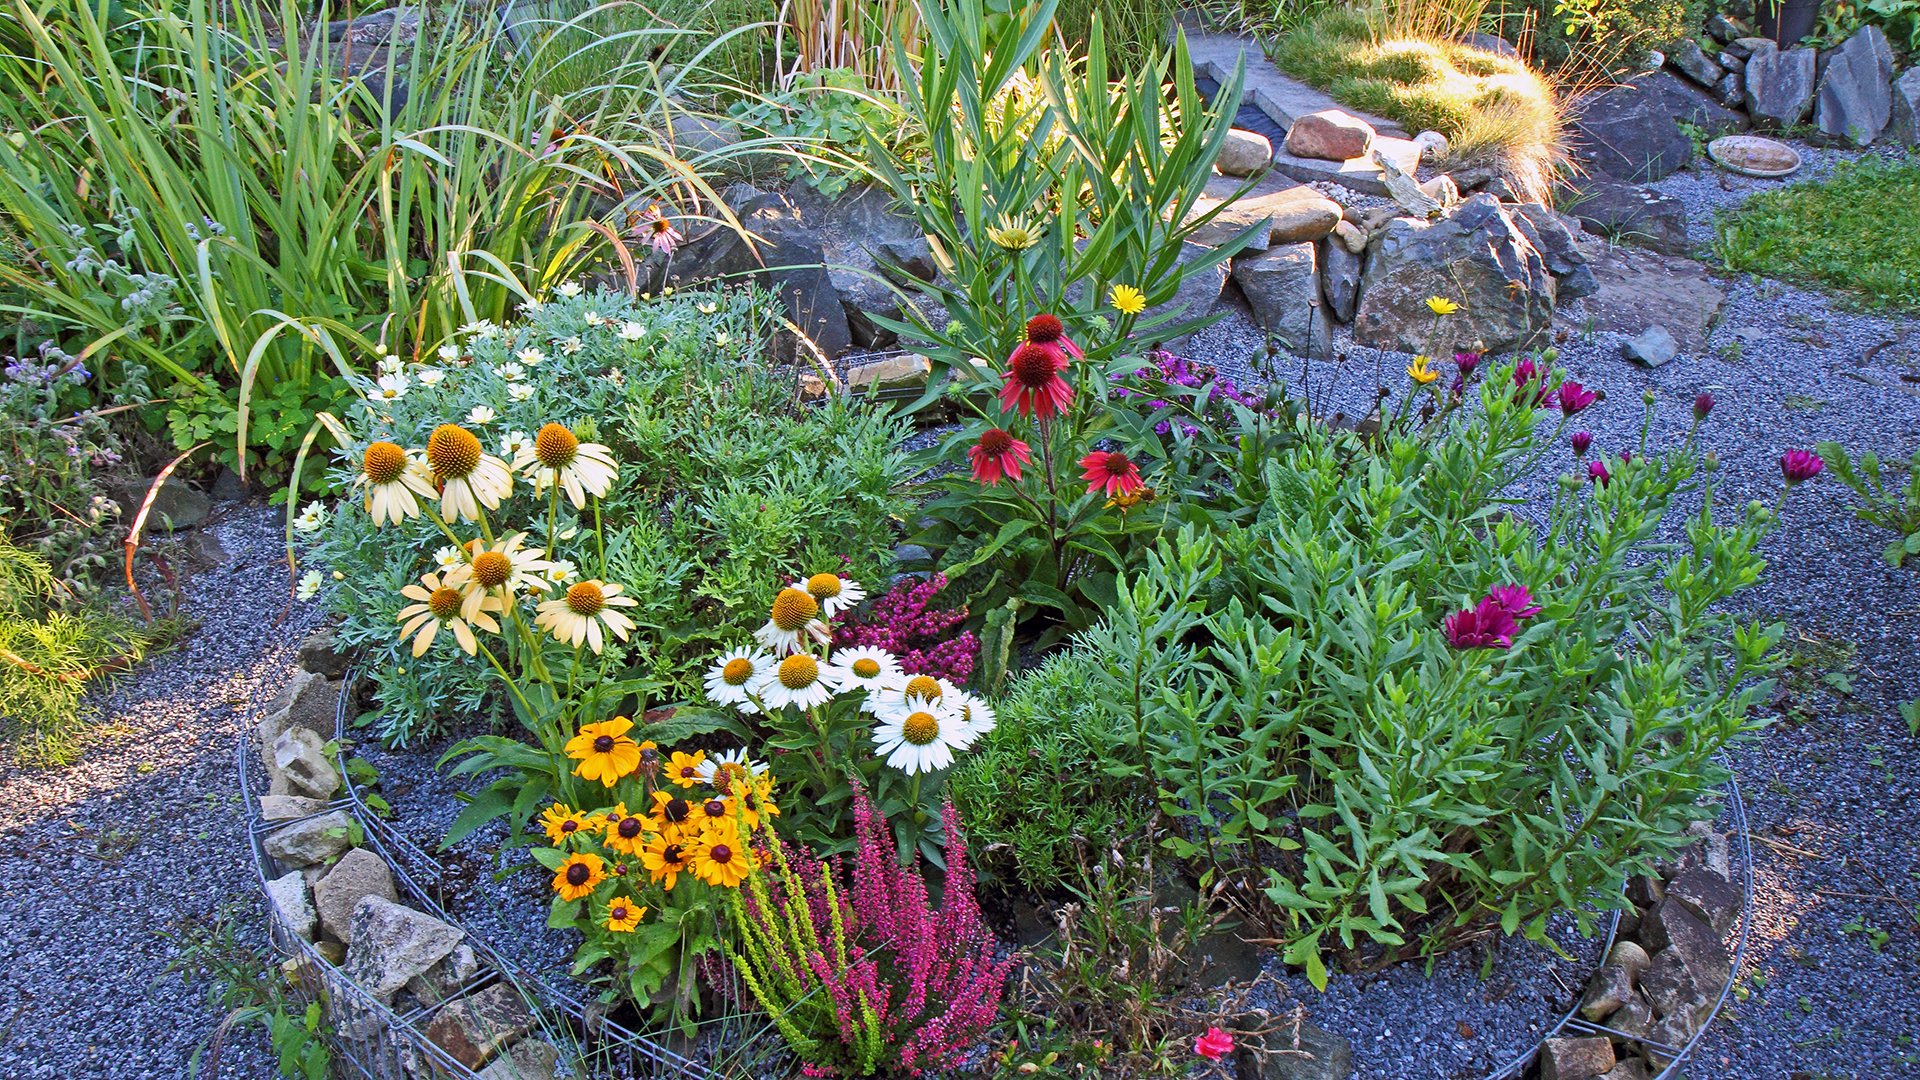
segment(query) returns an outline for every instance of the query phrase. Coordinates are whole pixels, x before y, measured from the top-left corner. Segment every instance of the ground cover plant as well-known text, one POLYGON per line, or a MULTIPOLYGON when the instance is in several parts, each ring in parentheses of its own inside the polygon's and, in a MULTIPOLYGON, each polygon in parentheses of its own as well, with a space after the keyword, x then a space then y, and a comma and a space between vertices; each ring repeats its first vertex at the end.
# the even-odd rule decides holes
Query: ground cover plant
POLYGON ((1858 517, 1895 533, 1882 556, 1891 566, 1899 567, 1911 559, 1920 558, 1920 450, 1905 467, 1894 462, 1884 467, 1879 457, 1870 451, 1864 452, 1856 460, 1839 443, 1823 442, 1817 448, 1820 458, 1838 480, 1854 492, 1858 500, 1854 509, 1858 517), (1904 489, 1895 474, 1903 468, 1907 474, 1904 489))
POLYGON ((1866 309, 1908 312, 1920 310, 1920 195, 1920 161, 1891 162, 1870 158, 1840 165, 1826 179, 1796 183, 1756 195, 1717 218, 1714 250, 1729 269, 1815 284, 1836 290, 1866 309))

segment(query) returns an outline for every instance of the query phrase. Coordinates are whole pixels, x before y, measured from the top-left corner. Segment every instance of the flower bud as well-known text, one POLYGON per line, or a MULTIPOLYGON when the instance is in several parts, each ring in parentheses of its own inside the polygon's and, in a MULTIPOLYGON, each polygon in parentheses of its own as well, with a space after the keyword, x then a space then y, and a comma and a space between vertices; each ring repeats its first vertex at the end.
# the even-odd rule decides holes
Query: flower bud
POLYGON ((1696 421, 1703 421, 1711 412, 1715 403, 1713 396, 1707 392, 1703 391, 1695 397, 1693 410, 1696 421))
POLYGON ((1656 400, 1656 396, 1654 391, 1650 388, 1643 392, 1643 403, 1648 407, 1654 406, 1656 400))

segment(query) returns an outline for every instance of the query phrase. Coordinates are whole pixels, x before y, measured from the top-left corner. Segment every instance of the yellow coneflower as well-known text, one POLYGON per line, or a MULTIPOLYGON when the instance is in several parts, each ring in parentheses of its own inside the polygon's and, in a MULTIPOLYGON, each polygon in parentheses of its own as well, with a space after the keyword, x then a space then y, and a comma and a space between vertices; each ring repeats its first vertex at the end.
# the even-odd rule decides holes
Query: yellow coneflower
POLYGON ((485 453, 477 437, 456 424, 441 424, 430 435, 426 450, 427 463, 441 486, 441 513, 451 522, 480 519, 482 509, 495 509, 511 493, 512 475, 506 463, 499 458, 485 453))
POLYGON ((637 600, 622 595, 623 585, 594 580, 573 583, 562 598, 544 601, 537 606, 535 625, 550 632, 554 638, 578 648, 584 640, 597 655, 603 651, 604 637, 602 627, 623 642, 637 625, 616 608, 637 606, 637 600))
POLYGON ((598 780, 611 789, 620 779, 634 772, 639 766, 641 755, 639 745, 626 734, 634 725, 628 717, 619 716, 607 721, 582 725, 579 732, 565 744, 566 755, 580 763, 576 768, 576 774, 589 781, 598 780))
POLYGON ((695 822, 695 804, 685 796, 662 790, 653 792, 655 831, 665 835, 680 836, 683 829, 690 828, 695 822))
POLYGON ((500 633, 500 626, 490 613, 505 610, 499 598, 485 593, 470 582, 464 587, 453 586, 434 573, 429 572, 420 578, 420 584, 409 584, 401 589, 402 596, 417 601, 398 611, 397 620, 402 623, 400 638, 413 637, 412 656, 422 656, 433 642, 442 627, 450 629, 460 647, 470 656, 475 655, 478 643, 472 629, 476 626, 491 633, 500 633))
POLYGON ((376 526, 416 517, 420 512, 416 496, 431 499, 436 495, 431 478, 424 468, 401 447, 389 441, 375 441, 367 446, 363 454, 361 469, 353 484, 366 487, 365 508, 376 526))
POLYGON ((592 853, 572 853, 557 870, 552 880, 552 887, 564 900, 573 901, 589 896, 606 878, 604 858, 592 853))
POLYGON ((653 881, 660 883, 665 890, 671 891, 675 884, 679 873, 688 869, 689 857, 688 849, 676 838, 661 832, 652 835, 640 854, 641 862, 653 881))

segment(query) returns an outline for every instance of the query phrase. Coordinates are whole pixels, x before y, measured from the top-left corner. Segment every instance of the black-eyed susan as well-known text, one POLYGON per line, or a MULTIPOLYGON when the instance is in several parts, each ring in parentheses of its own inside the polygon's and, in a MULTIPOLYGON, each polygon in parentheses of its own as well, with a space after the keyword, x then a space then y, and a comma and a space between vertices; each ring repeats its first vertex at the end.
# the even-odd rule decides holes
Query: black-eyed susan
POLYGON ((832 573, 820 573, 792 583, 787 588, 805 592, 814 598, 829 619, 856 605, 865 598, 864 587, 851 579, 832 573))
POLYGON ((617 467, 609 447, 596 443, 581 443, 572 430, 558 423, 547 423, 539 429, 530 445, 519 450, 513 462, 513 468, 534 480, 536 497, 552 486, 558 486, 576 508, 584 508, 588 494, 603 499, 617 477, 617 467))
POLYGON ((369 444, 363 453, 361 470, 352 483, 366 488, 364 506, 376 526, 416 517, 420 512, 416 496, 431 499, 436 495, 431 477, 422 465, 398 445, 387 441, 376 441, 369 444))
POLYGON ((636 904, 631 898, 621 894, 609 902, 606 919, 603 924, 607 930, 617 933, 630 933, 637 927, 649 909, 645 906, 636 904))
POLYGON ((754 632, 755 639, 776 654, 791 654, 801 650, 803 637, 824 643, 830 639, 830 629, 819 619, 820 605, 819 600, 803 588, 788 587, 779 593, 771 606, 769 621, 754 632))
POLYGON ((588 781, 598 780, 610 789, 622 778, 634 772, 640 765, 640 747, 627 733, 634 725, 629 718, 621 716, 607 721, 583 725, 565 745, 566 755, 579 762, 575 773, 588 781))
POLYGON ((710 702, 722 706, 732 706, 745 713, 757 711, 751 699, 754 686, 772 665, 774 659, 766 652, 746 647, 739 647, 722 654, 705 675, 705 688, 710 702))
POLYGON ((602 627, 620 640, 625 641, 637 624, 616 608, 637 606, 637 601, 622 594, 622 585, 587 579, 571 585, 563 597, 541 602, 537 608, 535 625, 551 633, 554 638, 578 648, 584 641, 597 655, 603 651, 604 639, 602 627))
POLYGON ((833 698, 837 690, 834 671, 809 653, 798 652, 784 658, 763 676, 757 688, 757 694, 768 710, 778 710, 790 706, 808 709, 824 704, 833 698))
POLYGON ((448 521, 479 520, 483 509, 495 509, 511 493, 512 475, 506 463, 497 457, 485 453, 477 437, 457 424, 442 424, 430 434, 426 450, 427 464, 440 486, 441 512, 448 521))
POLYGON ((706 758, 704 751, 696 751, 690 754, 678 751, 673 751, 665 768, 665 776, 671 782, 683 788, 690 788, 703 782, 702 771, 706 758))
POLYGON ((962 748, 963 725, 949 703, 911 696, 903 704, 891 707, 883 713, 873 733, 877 753, 883 757, 888 765, 911 776, 947 768, 953 764, 955 748, 962 748))
POLYGON ((653 881, 661 884, 664 889, 670 891, 676 883, 678 874, 689 869, 689 849, 676 837, 671 837, 663 833, 654 833, 640 853, 641 864, 648 872, 653 881))
POLYGON ((419 584, 409 584, 401 589, 402 596, 416 602, 401 609, 396 617, 401 623, 400 638, 413 637, 411 654, 417 658, 425 653, 443 627, 451 630, 460 648, 470 656, 477 654, 477 640, 473 632, 474 627, 498 634, 501 628, 491 613, 504 611, 501 599, 486 593, 470 582, 463 587, 454 586, 435 573, 430 572, 422 576, 419 584))
POLYGON ((730 826, 710 828, 701 832, 690 848, 690 869, 697 877, 711 885, 727 888, 737 888, 753 869, 753 858, 738 830, 730 826))
POLYGON ((541 824, 550 842, 555 846, 561 846, 575 837, 589 824, 587 815, 559 803, 554 803, 541 814, 541 824))
POLYGON ((460 587, 470 582, 489 593, 513 595, 527 588, 544 593, 553 586, 544 575, 549 566, 538 549, 525 549, 526 536, 525 532, 516 532, 489 543, 478 539, 468 542, 463 557, 447 573, 446 580, 449 585, 460 587))
POLYGON ((716 796, 695 804, 693 819, 702 826, 719 824, 732 821, 735 813, 735 803, 732 798, 724 796, 716 796))
POLYGON ((605 816, 604 844, 608 849, 624 855, 637 855, 646 842, 647 834, 650 830, 650 822, 645 818, 628 810, 623 802, 605 816))
POLYGON ((1110 305, 1119 313, 1129 316, 1137 316, 1146 309, 1146 299, 1144 293, 1139 289, 1129 284, 1116 284, 1111 289, 1109 299, 1110 305))
POLYGON ((582 852, 570 854, 557 870, 552 880, 552 886, 562 899, 570 901, 578 900, 591 895, 606 878, 606 861, 597 854, 582 852))
POLYGON ((653 803, 654 832, 677 834, 683 829, 695 824, 695 802, 687 797, 670 791, 660 790, 652 794, 653 803))
POLYGON ((762 822, 780 815, 780 810, 773 796, 774 778, 768 773, 756 779, 739 798, 738 806, 741 824, 750 831, 759 828, 762 822))

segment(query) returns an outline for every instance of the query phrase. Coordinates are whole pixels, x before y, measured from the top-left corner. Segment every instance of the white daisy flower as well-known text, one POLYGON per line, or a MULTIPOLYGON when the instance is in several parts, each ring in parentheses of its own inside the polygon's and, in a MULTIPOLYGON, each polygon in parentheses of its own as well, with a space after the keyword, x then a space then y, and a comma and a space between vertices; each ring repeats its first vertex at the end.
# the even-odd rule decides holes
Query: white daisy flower
POLYGON ((518 306, 518 310, 524 314, 534 314, 544 309, 545 304, 538 300, 528 300, 523 302, 518 306))
POLYGON ((515 429, 505 434, 500 441, 500 456, 504 459, 511 461, 525 449, 533 445, 533 437, 523 430, 515 429))
POLYGON ((439 347, 436 353, 441 361, 448 363, 455 363, 460 360, 461 354, 458 346, 449 342, 439 347))
POLYGON ((497 418, 497 414, 491 407, 484 405, 477 405, 471 409, 467 417, 468 422, 476 426, 484 426, 497 418))
POLYGON ((577 566, 573 561, 564 559, 556 559, 551 561, 542 573, 545 580, 554 585, 566 585, 577 575, 577 566))
POLYGON ((617 476, 617 467, 607 446, 596 443, 583 443, 564 425, 549 422, 541 428, 532 444, 521 449, 514 460, 514 467, 534 480, 536 497, 551 486, 558 485, 577 509, 585 509, 587 494, 604 499, 617 476))
POLYGON ((884 714, 872 733, 877 753, 884 757, 888 765, 911 776, 945 769, 954 763, 956 749, 964 749, 965 744, 957 740, 961 722, 949 705, 912 696, 900 706, 884 714))
POLYGON ((834 650, 831 656, 832 665, 843 692, 859 689, 875 692, 882 690, 901 675, 900 663, 892 654, 882 649, 870 647, 851 647, 834 650))
POLYGON ((603 377, 617 386, 624 384, 624 373, 621 369, 615 368, 610 368, 605 372, 603 377))
POLYGON ((422 386, 429 387, 436 386, 443 381, 445 374, 443 370, 436 368, 424 368, 416 373, 415 377, 422 386))
POLYGON ((570 281, 558 286, 556 290, 559 296, 570 299, 580 296, 584 289, 578 282, 570 281))
POLYGON ((714 344, 718 347, 726 347, 730 342, 730 335, 725 332, 716 332, 713 336, 714 344))
POLYGON ((466 560, 464 554, 460 548, 454 545, 443 545, 434 551, 432 558, 437 570, 445 573, 465 564, 466 560))
POLYGON ((821 606, 827 617, 832 618, 858 604, 866 595, 863 586, 852 580, 832 573, 821 573, 789 584, 789 588, 809 593, 821 606))
POLYGON ((489 320, 484 319, 465 324, 457 330, 460 335, 478 340, 488 340, 496 336, 500 333, 501 328, 489 320))
POLYGON ((825 704, 835 696, 837 688, 829 669, 808 653, 797 652, 770 666, 760 679, 755 692, 768 710, 778 710, 791 705, 804 710, 825 704))
POLYGON ((770 654, 748 647, 739 647, 722 654, 705 675, 705 689, 710 702, 722 706, 734 706, 742 713, 755 713, 757 709, 750 697, 753 689, 773 665, 773 659, 770 654))
POLYGON ((302 601, 310 601, 318 595, 324 580, 322 574, 317 570, 309 570, 301 578, 298 584, 296 594, 298 599, 302 601))
POLYGON ((325 507, 321 502, 315 501, 309 503, 295 519, 292 526, 301 533, 311 533, 321 528, 326 522, 328 515, 325 507))
POLYGON ((531 398, 535 392, 534 387, 530 384, 522 382, 510 383, 507 389, 509 398, 516 402, 523 402, 531 398))
POLYGON ((562 353, 569 356, 578 354, 584 346, 582 341, 577 335, 558 342, 558 347, 562 353))
POLYGON ((507 362, 494 367, 495 374, 507 381, 512 382, 522 379, 525 374, 525 370, 519 363, 507 362))
POLYGON ((701 313, 707 315, 714 315, 717 311, 717 304, 711 301, 701 301, 696 304, 697 310, 701 313))
POLYGON ((516 359, 528 366, 536 366, 544 362, 547 358, 546 354, 538 348, 530 346, 517 351, 515 355, 516 359))
POLYGON ((752 760, 743 749, 737 748, 707 755, 699 765, 697 774, 702 781, 719 790, 726 791, 732 787, 731 781, 736 779, 749 781, 767 775, 768 767, 766 763, 752 760))
POLYGON ((594 310, 588 310, 582 314, 582 321, 589 327, 599 327, 609 320, 594 310))
POLYGON ((769 621, 754 633, 755 639, 778 655, 799 652, 803 636, 824 643, 832 637, 828 627, 818 619, 819 602, 803 589, 786 588, 779 593, 771 607, 769 621))
POLYGON ((402 373, 404 361, 397 357, 384 357, 376 362, 376 370, 383 375, 390 375, 402 373))
POLYGON ((623 323, 619 331, 619 335, 622 340, 631 342, 640 340, 646 336, 648 330, 643 324, 633 321, 628 321, 623 323))
POLYGON ((427 464, 440 484, 441 512, 446 521, 480 520, 482 509, 495 510, 511 491, 512 473, 500 458, 485 454, 477 437, 457 425, 443 423, 431 433, 426 449, 427 464))
POLYGON ((378 405, 404 397, 410 385, 406 375, 394 373, 380 376, 367 396, 369 402, 378 405))
POLYGON ((997 718, 993 709, 982 697, 963 691, 955 691, 950 696, 963 729, 960 745, 970 747, 997 726, 997 718))

